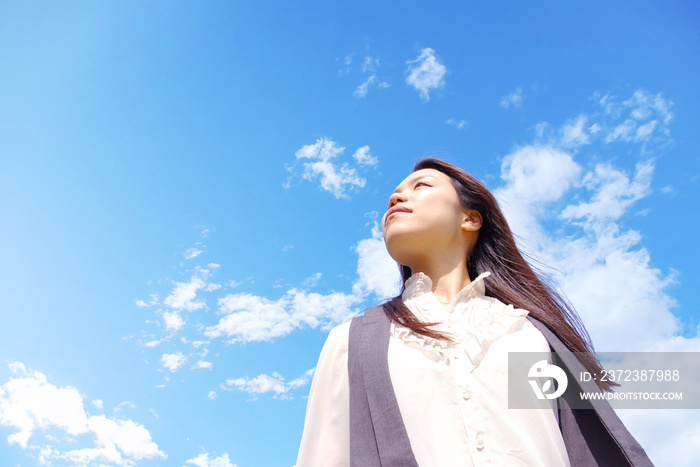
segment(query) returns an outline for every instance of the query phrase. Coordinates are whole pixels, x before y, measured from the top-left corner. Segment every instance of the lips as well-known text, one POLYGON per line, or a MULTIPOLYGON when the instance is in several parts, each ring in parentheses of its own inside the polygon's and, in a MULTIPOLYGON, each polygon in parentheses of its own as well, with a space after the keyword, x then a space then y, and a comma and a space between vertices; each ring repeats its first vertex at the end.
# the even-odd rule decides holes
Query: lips
POLYGON ((399 204, 397 204, 388 210, 385 218, 388 219, 395 214, 403 212, 406 213, 410 212, 407 208, 399 204))

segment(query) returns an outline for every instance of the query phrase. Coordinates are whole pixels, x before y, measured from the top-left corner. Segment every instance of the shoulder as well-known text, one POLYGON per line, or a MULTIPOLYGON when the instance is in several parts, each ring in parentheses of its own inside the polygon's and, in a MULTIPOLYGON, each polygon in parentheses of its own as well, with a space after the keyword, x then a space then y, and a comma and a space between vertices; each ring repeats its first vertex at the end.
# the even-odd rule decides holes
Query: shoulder
POLYGON ((538 330, 533 324, 530 319, 527 319, 523 325, 522 331, 528 340, 536 351, 549 351, 550 347, 549 343, 541 331, 538 330))
POLYGON ((349 321, 331 329, 321 352, 321 358, 336 358, 347 355, 348 350, 349 334, 351 321, 349 321))
POLYGON ((348 321, 331 329, 328 336, 325 344, 338 347, 347 347, 351 321, 348 321))

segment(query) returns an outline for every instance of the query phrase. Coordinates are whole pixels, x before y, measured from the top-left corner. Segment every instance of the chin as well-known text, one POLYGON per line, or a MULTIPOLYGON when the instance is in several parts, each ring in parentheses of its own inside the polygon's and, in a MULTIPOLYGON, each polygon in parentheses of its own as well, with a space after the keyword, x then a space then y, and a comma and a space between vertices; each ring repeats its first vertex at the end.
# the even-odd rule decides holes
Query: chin
POLYGON ((404 265, 409 267, 416 255, 415 246, 410 243, 412 242, 388 242, 384 241, 388 252, 392 259, 401 265, 404 265))

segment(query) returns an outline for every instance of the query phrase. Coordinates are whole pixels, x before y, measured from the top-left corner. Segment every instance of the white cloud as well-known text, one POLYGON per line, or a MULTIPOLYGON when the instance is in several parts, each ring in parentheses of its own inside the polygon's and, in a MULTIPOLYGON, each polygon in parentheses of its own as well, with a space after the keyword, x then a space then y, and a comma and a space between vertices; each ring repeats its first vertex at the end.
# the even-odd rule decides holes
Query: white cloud
POLYGON ((465 128, 468 124, 469 123, 465 120, 458 120, 451 118, 446 121, 446 124, 453 126, 459 130, 465 128))
POLYGON ((235 388, 240 391, 249 393, 255 395, 271 392, 275 392, 275 397, 280 397, 289 398, 288 392, 308 384, 315 370, 313 369, 308 370, 300 377, 288 382, 279 373, 273 372, 272 375, 262 374, 253 378, 245 377, 230 379, 225 380, 225 388, 235 388))
POLYGON ((181 366, 186 362, 187 358, 183 353, 178 351, 179 352, 168 354, 163 354, 160 360, 161 363, 164 368, 172 372, 175 372, 181 366))
POLYGON ((381 89, 385 89, 391 86, 389 83, 383 81, 379 81, 375 75, 370 75, 367 79, 354 90, 353 95, 356 98, 365 98, 370 88, 376 86, 381 89))
POLYGON ((218 284, 206 283, 211 271, 196 266, 194 275, 191 277, 189 282, 174 282, 175 286, 171 294, 162 302, 166 306, 178 310, 195 311, 206 307, 206 303, 202 300, 197 300, 197 293, 199 290, 212 291, 222 287, 218 284))
POLYGON ((574 120, 564 125, 562 132, 561 144, 565 147, 575 147, 589 143, 589 137, 586 133, 586 129, 584 127, 587 122, 587 118, 585 115, 581 115, 574 120))
POLYGON ((192 259, 200 255, 200 254, 204 251, 198 248, 194 247, 189 249, 188 249, 184 255, 185 259, 187 260, 192 259))
POLYGON ((352 306, 358 303, 359 299, 355 296, 336 292, 325 295, 303 291, 291 288, 281 298, 274 300, 245 293, 227 295, 219 300, 219 311, 225 315, 216 326, 207 327, 204 333, 209 338, 227 337, 229 342, 270 341, 283 336, 304 325, 314 328, 319 327, 327 328, 347 320, 353 313, 352 306))
POLYGON ((536 219, 543 213, 548 203, 558 200, 578 177, 581 169, 569 154, 550 146, 526 146, 505 157, 501 169, 501 178, 506 184, 494 191, 513 231, 528 241, 537 241, 543 237, 544 228, 536 219))
POLYGON ((97 399, 92 401, 93 406, 95 406, 98 410, 102 410, 104 405, 102 400, 97 399))
POLYGON ((389 83, 381 81, 377 78, 377 71, 379 67, 379 59, 367 56, 362 63, 361 70, 363 74, 368 75, 364 82, 361 84, 354 90, 353 95, 356 98, 365 98, 370 88, 377 86, 381 89, 390 87, 389 83))
POLYGON ((587 173, 582 181, 584 186, 593 193, 589 202, 582 202, 576 205, 568 205, 560 215, 566 219, 584 219, 590 223, 607 219, 618 219, 626 212, 632 204, 651 193, 650 187, 654 166, 651 160, 637 164, 635 177, 631 182, 627 175, 608 164, 597 164, 593 172, 587 173))
POLYGON ((367 56, 364 60, 362 66, 362 71, 366 73, 373 73, 376 71, 379 66, 379 60, 376 58, 371 57, 367 56))
POLYGON ((444 84, 444 77, 447 71, 446 67, 437 60, 434 50, 430 48, 424 48, 416 59, 408 62, 406 83, 412 86, 419 91, 421 99, 428 101, 430 100, 429 91, 441 88, 444 84))
POLYGON ((400 290, 401 279, 397 263, 388 255, 379 226, 375 223, 372 232, 372 237, 359 242, 356 248, 358 255, 357 269, 358 279, 353 285, 353 293, 358 296, 364 296, 372 292, 379 301, 396 296, 400 290))
POLYGON ((527 146, 504 158, 501 177, 505 184, 495 191, 513 231, 522 237, 520 245, 551 268, 548 272, 554 277, 580 314, 598 351, 647 350, 682 346, 688 348, 700 341, 697 337, 680 342, 678 322, 671 312, 676 303, 665 290, 677 279, 674 272, 664 273, 651 265, 650 251, 640 246, 642 236, 634 230, 625 230, 619 222, 624 215, 629 213, 636 202, 649 195, 654 165, 649 161, 638 163, 632 178, 609 164, 599 164, 589 171, 584 171, 571 155, 553 147, 527 146))
POLYGON ((500 106, 505 109, 512 107, 517 108, 521 108, 523 99, 522 88, 518 87, 516 90, 507 95, 502 97, 500 102, 500 106))
POLYGON ((352 293, 333 292, 325 294, 313 293, 295 288, 290 289, 278 299, 271 299, 247 293, 229 294, 219 300, 219 313, 224 315, 216 325, 206 327, 204 334, 210 338, 226 338, 229 343, 259 341, 271 341, 289 334, 295 330, 304 327, 328 329, 349 319, 359 311, 355 307, 360 304, 372 293, 377 300, 393 297, 400 292, 400 275, 397 266, 386 250, 381 232, 375 222, 371 238, 360 241, 355 249, 358 255, 357 278, 352 287, 352 293))
POLYGON ((70 387, 59 387, 52 385, 42 373, 28 370, 22 363, 17 362, 9 365, 13 376, 0 389, 0 424, 14 428, 19 431, 8 436, 8 443, 39 451, 40 461, 49 464, 51 459, 63 459, 74 464, 107 463, 118 465, 133 465, 135 461, 158 458, 165 459, 165 455, 152 440, 148 431, 141 425, 131 420, 108 418, 104 415, 90 416, 85 412, 83 399, 77 389, 70 387), (55 436, 70 439, 82 434, 90 434, 94 436, 91 447, 62 452, 50 443, 59 441, 55 436), (43 446, 35 446, 29 444, 36 430, 59 430, 51 437, 43 437, 50 442, 43 446))
POLYGON ((603 117, 604 121, 600 126, 604 131, 605 141, 609 143, 614 141, 644 143, 655 141, 664 142, 670 140, 670 133, 668 126, 673 117, 671 109, 673 103, 663 98, 660 94, 654 95, 642 90, 636 90, 632 97, 622 102, 618 102, 614 96, 606 95, 602 97, 597 93, 594 97, 603 110, 603 117))
POLYGON ((116 410, 121 410, 124 408, 128 408, 132 409, 136 408, 135 404, 134 404, 130 401, 124 401, 120 403, 119 403, 116 410))
POLYGON ((208 361, 200 360, 194 364, 193 369, 210 369, 213 367, 213 363, 208 361))
POLYGON ((285 394, 288 390, 283 377, 276 372, 271 375, 262 374, 252 378, 246 377, 226 380, 226 385, 253 394, 260 394, 268 392, 273 392, 277 395, 285 394))
MULTIPOLYGON (((185 323, 181 316, 179 315, 178 311, 174 311, 170 312, 164 312, 162 316, 165 326, 166 331, 173 333, 178 331, 184 327, 185 323)), ((153 346, 157 345, 160 341, 152 341, 146 344, 148 346, 153 346)))
POLYGON ((664 194, 670 195, 671 194, 675 194, 675 190, 673 186, 672 185, 669 185, 662 187, 660 191, 664 194))
POLYGON ((357 87, 353 93, 353 96, 357 98, 362 98, 366 97, 369 89, 376 81, 376 75, 371 75, 360 85, 357 87))
POLYGON ((343 76, 349 73, 350 72, 353 59, 352 60, 352 55, 348 55, 342 59, 336 59, 336 60, 341 62, 341 67, 338 71, 338 76, 343 76))
MULTIPOLYGON (((364 187, 366 180, 358 174, 357 169, 346 163, 338 164, 334 161, 345 152, 345 148, 337 145, 334 141, 327 138, 320 138, 313 144, 304 146, 295 153, 296 159, 302 161, 303 169, 302 179, 310 181, 320 181, 322 189, 331 193, 337 198, 349 198, 348 191, 364 187)), ((365 146, 358 149, 355 153, 355 159, 359 165, 372 165, 376 163, 376 158, 369 156, 369 147, 365 146)), ((291 179, 284 185, 287 189, 290 185, 291 179)), ((292 172, 296 166, 293 166, 287 169, 292 172)))
POLYGON ((378 163, 378 159, 370 154, 370 146, 364 146, 357 149, 353 155, 353 157, 359 165, 364 166, 373 166, 378 163))
POLYGON ((166 306, 177 309, 183 309, 189 311, 200 309, 206 306, 204 301, 199 301, 195 300, 197 291, 204 288, 207 284, 199 277, 193 276, 189 282, 185 283, 179 282, 175 282, 175 287, 169 296, 165 298, 164 303, 166 306))
POLYGON ((530 204, 551 202, 560 198, 579 174, 581 170, 570 155, 554 147, 526 146, 505 157, 502 166, 501 179, 506 182, 506 189, 498 192, 511 192, 517 196, 522 197, 530 204))
POLYGON ((198 467, 235 467, 237 466, 230 461, 228 453, 225 453, 215 458, 210 459, 207 452, 200 454, 196 457, 188 460, 187 459, 186 464, 196 465, 194 466, 198 467))
POLYGON ((692 467, 697 466, 700 460, 697 449, 693 449, 688 447, 700 445, 700 413, 697 409, 673 410, 628 409, 616 411, 618 415, 631 433, 644 448, 651 461, 656 465, 668 467, 692 467))
POLYGON ((314 287, 319 284, 318 283, 322 277, 322 273, 319 272, 314 274, 309 277, 303 282, 304 286, 309 287, 314 287))
MULTIPOLYGON (((323 276, 319 271, 302 282, 304 288, 289 287, 276 299, 244 292, 223 294, 217 297, 218 322, 203 321, 207 314, 195 314, 185 318, 182 310, 207 309, 207 304, 204 297, 197 297, 202 291, 223 289, 218 285, 214 286, 207 282, 210 270, 197 267, 189 282, 175 284, 173 291, 163 302, 168 309, 157 311, 161 318, 161 329, 167 333, 159 338, 151 334, 144 334, 144 346, 151 348, 170 340, 174 334, 187 327, 211 339, 223 339, 228 343, 263 341, 273 341, 301 328, 328 329, 348 320, 361 310, 360 305, 372 295, 374 301, 396 296, 400 289, 400 279, 397 266, 386 251, 380 230, 375 221, 371 237, 358 242, 355 248, 358 255, 357 264, 357 276, 350 293, 333 291, 322 293, 309 292, 308 288, 316 287, 323 276)), ((159 360, 163 369, 172 372, 179 371, 188 360, 192 360, 190 369, 209 368, 212 363, 204 360, 207 354, 206 348, 203 352, 193 350, 209 341, 193 341, 181 335, 180 341, 194 349, 160 353, 159 360)), ((372 157, 367 148, 360 148, 355 159, 368 161, 372 157)), ((227 280, 227 287, 237 287, 241 283, 227 280)), ((380 214, 373 212, 370 217, 376 218, 380 214)))
POLYGON ((295 389, 306 385, 310 382, 313 375, 316 369, 314 368, 308 370, 301 376, 287 383, 288 389, 295 389))

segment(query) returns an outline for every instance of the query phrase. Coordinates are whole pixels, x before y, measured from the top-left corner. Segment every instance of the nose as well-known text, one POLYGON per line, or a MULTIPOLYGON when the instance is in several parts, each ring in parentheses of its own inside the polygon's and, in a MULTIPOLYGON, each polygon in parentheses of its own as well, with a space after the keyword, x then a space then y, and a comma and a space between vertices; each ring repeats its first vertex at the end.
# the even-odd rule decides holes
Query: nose
POLYGON ((400 202, 404 202, 407 200, 406 199, 405 195, 401 192, 395 192, 390 196, 389 203, 389 208, 393 207, 395 205, 400 202))

